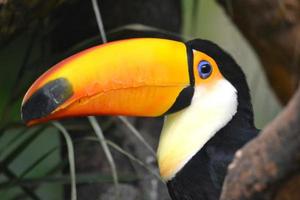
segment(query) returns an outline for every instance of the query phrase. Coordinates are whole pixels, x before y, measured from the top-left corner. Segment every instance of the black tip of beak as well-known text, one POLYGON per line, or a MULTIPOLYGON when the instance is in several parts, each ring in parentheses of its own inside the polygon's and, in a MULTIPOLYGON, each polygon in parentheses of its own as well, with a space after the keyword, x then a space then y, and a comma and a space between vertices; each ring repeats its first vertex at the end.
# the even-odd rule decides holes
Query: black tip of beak
POLYGON ((23 121, 26 123, 34 119, 39 119, 47 116, 59 106, 65 102, 73 95, 73 91, 72 87, 70 83, 67 79, 63 78, 59 78, 49 82, 39 89, 22 105, 21 112, 23 121))

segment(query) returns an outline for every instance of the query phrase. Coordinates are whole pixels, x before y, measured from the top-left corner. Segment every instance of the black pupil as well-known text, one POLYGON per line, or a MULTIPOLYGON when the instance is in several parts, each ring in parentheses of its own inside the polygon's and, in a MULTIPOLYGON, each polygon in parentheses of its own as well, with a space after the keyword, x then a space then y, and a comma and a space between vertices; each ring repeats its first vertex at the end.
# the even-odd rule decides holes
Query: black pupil
POLYGON ((210 73, 211 68, 209 64, 206 64, 202 65, 201 71, 203 71, 201 72, 205 74, 210 73))

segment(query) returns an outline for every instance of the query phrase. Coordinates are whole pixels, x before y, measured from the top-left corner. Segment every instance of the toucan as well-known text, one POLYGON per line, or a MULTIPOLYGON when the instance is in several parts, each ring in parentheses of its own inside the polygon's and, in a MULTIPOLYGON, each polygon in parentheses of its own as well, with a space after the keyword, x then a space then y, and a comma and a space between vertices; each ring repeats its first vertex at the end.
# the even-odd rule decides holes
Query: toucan
POLYGON ((165 116, 157 152, 158 165, 161 177, 166 183, 172 200, 215 200, 219 198, 227 169, 234 156, 235 152, 258 134, 254 124, 251 100, 248 87, 244 73, 231 56, 214 43, 206 40, 196 39, 186 42, 155 38, 136 38, 116 41, 93 47, 78 53, 60 62, 51 68, 36 80, 27 92, 22 102, 21 111, 22 117, 26 124, 31 125, 37 124, 51 120, 69 117, 95 115, 116 115, 152 117, 165 116))

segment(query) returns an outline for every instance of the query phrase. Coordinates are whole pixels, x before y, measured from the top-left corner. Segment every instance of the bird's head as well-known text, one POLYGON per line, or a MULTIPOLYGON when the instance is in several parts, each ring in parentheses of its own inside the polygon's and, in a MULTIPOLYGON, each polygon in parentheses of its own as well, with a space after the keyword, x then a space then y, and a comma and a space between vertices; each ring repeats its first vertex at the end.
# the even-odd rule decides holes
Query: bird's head
MULTIPOLYGON (((185 43, 165 39, 141 38, 113 42, 91 48, 76 54, 58 63, 34 82, 24 97, 21 110, 23 120, 29 125, 67 117, 94 115, 111 115, 144 116, 152 117, 166 115, 178 122, 188 123, 180 129, 175 123, 165 125, 158 153, 159 163, 162 175, 166 180, 172 177, 196 151, 200 149, 202 144, 191 142, 197 140, 197 135, 193 135, 197 128, 205 128, 199 131, 215 131, 228 122, 237 111, 239 103, 243 101, 248 102, 250 99, 247 85, 243 73, 230 56, 229 56, 216 45, 210 42, 202 40, 195 40, 185 43), (172 135, 172 130, 179 132, 184 128, 192 134, 176 133, 172 135), (211 120, 217 120, 221 121, 212 128, 206 125, 211 124, 211 120), (193 112, 185 110, 197 109, 197 114, 187 114, 193 112), (180 142, 186 142, 184 146, 180 148, 180 142), (172 161, 172 156, 177 157, 177 153, 179 158, 172 161)), ((199 141, 201 138, 203 133, 198 133, 199 141)))

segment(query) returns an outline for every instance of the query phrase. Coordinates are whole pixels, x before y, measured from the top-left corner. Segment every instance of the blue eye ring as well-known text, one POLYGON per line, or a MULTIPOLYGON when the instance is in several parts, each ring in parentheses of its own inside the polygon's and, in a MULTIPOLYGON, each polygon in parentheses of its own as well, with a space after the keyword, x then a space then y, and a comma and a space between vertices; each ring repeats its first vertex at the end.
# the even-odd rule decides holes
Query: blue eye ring
POLYGON ((212 67, 211 65, 208 61, 202 60, 198 65, 198 71, 199 75, 202 79, 206 79, 207 78, 211 75, 212 71, 212 67))

